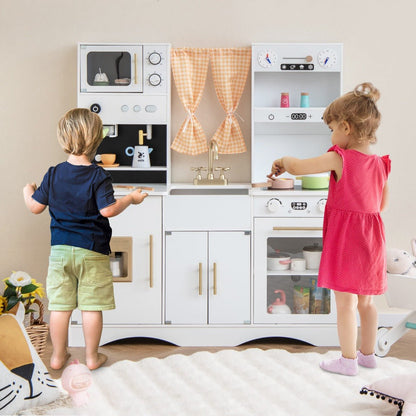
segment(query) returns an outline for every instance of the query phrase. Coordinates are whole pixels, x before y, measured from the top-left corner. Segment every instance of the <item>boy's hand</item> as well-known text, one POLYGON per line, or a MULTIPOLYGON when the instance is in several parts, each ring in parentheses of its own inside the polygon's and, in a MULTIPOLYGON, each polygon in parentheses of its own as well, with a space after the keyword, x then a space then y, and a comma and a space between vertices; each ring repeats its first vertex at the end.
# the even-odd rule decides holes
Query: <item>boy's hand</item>
POLYGON ((132 204, 140 204, 148 195, 148 193, 142 193, 142 190, 140 189, 136 189, 130 194, 132 198, 132 204))
POLYGON ((32 194, 36 191, 37 187, 36 183, 27 183, 23 190, 24 193, 32 194))

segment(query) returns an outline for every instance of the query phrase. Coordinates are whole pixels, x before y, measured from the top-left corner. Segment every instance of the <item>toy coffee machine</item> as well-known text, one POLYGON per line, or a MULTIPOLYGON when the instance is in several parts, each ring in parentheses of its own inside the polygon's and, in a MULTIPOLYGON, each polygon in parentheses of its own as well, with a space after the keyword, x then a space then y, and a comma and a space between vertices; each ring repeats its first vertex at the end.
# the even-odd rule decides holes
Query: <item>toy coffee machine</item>
POLYGON ((169 155, 170 129, 170 44, 150 44, 128 43, 117 44, 79 43, 78 48, 78 107, 88 108, 100 116, 107 133, 97 152, 99 161, 99 155, 111 153, 116 155, 115 163, 110 167, 105 167, 110 173, 114 183, 158 183, 165 184, 170 182, 170 159, 169 155))

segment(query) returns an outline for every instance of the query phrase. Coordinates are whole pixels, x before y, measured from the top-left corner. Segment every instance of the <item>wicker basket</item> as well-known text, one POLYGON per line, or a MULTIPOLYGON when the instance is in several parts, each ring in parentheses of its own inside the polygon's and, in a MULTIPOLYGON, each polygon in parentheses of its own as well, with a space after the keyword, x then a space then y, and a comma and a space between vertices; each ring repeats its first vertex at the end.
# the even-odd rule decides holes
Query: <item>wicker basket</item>
POLYGON ((45 351, 47 343, 47 339, 49 330, 49 325, 43 320, 44 312, 44 306, 42 302, 37 299, 33 302, 38 305, 39 311, 39 315, 37 319, 34 318, 34 312, 30 313, 30 325, 25 328, 29 336, 31 342, 40 357, 42 357, 45 351))

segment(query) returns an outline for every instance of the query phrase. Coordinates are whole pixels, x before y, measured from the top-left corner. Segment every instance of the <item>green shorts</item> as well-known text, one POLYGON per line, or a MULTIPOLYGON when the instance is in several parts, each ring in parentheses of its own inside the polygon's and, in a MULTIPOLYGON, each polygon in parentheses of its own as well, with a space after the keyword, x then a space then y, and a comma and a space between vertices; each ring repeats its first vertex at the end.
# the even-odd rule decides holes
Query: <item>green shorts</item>
POLYGON ((113 277, 110 267, 109 256, 82 248, 64 245, 57 245, 51 247, 48 272, 46 283, 49 304, 48 308, 52 311, 69 311, 78 307, 79 310, 90 311, 100 311, 114 309, 115 307, 113 284, 113 277))

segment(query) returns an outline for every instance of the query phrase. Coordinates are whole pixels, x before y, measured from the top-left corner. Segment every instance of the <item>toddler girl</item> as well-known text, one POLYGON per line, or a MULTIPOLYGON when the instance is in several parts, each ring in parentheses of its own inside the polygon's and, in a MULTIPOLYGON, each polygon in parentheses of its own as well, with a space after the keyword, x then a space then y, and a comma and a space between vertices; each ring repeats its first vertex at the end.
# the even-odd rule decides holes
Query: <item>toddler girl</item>
POLYGON ((380 114, 376 105, 380 92, 370 83, 362 83, 350 92, 337 99, 326 108, 323 119, 332 131, 332 146, 327 153, 317 157, 303 160, 292 157, 283 157, 274 161, 270 177, 281 174, 286 171, 294 175, 303 175, 331 171, 327 203, 324 216, 323 239, 323 249, 318 278, 318 286, 334 290, 337 309, 337 327, 342 356, 338 359, 325 361, 320 364, 321 368, 327 371, 346 375, 357 375, 359 365, 372 368, 377 366, 374 354, 377 329, 377 311, 371 295, 383 294, 387 288, 384 227, 380 215, 387 201, 387 179, 390 172, 390 160, 388 155, 380 157, 370 153, 370 144, 376 141, 375 133, 380 123, 380 114), (356 309, 360 314, 361 328, 361 343, 359 351, 356 351, 357 337, 356 309))

